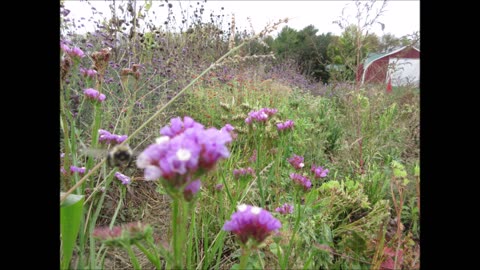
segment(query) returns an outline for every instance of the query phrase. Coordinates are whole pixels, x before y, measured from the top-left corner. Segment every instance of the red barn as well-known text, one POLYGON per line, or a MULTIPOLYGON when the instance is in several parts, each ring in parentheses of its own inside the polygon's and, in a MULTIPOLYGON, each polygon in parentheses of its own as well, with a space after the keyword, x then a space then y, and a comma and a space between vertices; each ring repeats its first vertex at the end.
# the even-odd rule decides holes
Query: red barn
POLYGON ((382 84, 387 83, 391 78, 391 84, 394 86, 409 84, 414 84, 418 85, 420 78, 420 50, 411 46, 406 46, 390 52, 381 54, 375 53, 368 56, 364 63, 360 65, 357 74, 356 79, 363 84, 374 83, 378 83, 382 84))

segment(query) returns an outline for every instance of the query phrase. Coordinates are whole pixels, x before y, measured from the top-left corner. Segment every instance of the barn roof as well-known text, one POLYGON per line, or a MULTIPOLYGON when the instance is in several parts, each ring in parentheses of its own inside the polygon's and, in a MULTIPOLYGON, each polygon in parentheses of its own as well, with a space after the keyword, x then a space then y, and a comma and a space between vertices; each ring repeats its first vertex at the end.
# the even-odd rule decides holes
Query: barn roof
MULTIPOLYGON (((383 53, 370 53, 365 60, 363 65, 362 84, 365 80, 366 71, 373 62, 386 56, 394 54, 403 50, 410 46, 404 46, 393 50, 389 52, 383 53)), ((418 51, 420 51, 419 49, 413 46, 412 47, 412 48, 418 51)))
MULTIPOLYGON (((409 46, 404 46, 397 49, 393 50, 389 52, 383 53, 370 53, 367 57, 364 62, 365 69, 368 68, 369 65, 376 60, 377 60, 385 56, 393 54, 403 50, 409 46)), ((415 49, 418 51, 419 51, 417 48, 413 47, 415 49)))

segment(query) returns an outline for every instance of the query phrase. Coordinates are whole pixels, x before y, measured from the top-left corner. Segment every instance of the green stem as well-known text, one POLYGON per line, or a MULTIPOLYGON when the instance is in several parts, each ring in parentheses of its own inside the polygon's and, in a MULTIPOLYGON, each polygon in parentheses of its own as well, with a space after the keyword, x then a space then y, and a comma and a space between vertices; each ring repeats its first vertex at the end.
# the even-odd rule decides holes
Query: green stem
POLYGON ((265 207, 265 201, 263 187, 262 181, 260 178, 260 170, 261 172, 260 163, 260 154, 261 154, 259 142, 259 135, 258 131, 255 131, 255 142, 257 151, 256 168, 255 172, 256 170, 257 183, 259 188, 261 200, 261 206, 262 208, 265 207))
POLYGON ((146 249, 140 242, 136 241, 135 242, 134 244, 146 255, 149 260, 156 268, 157 269, 161 269, 161 266, 159 258, 156 254, 153 254, 146 249))
POLYGON ((300 223, 301 217, 301 198, 300 191, 297 189, 295 193, 295 209, 297 212, 296 220, 295 221, 294 228, 291 235, 287 250, 287 252, 285 253, 283 258, 282 269, 286 269, 289 267, 287 267, 289 256, 291 253, 292 248, 293 244, 293 240, 298 229, 300 223))
POLYGON ((115 211, 109 226, 110 229, 112 229, 115 222, 120 209, 122 207, 123 203, 122 203, 125 196, 126 187, 123 184, 120 188, 120 196, 117 207, 115 211))
POLYGON ((182 266, 182 249, 183 239, 184 235, 183 234, 184 222, 182 214, 183 214, 182 203, 182 199, 180 196, 176 196, 173 198, 172 217, 173 241, 174 257, 174 269, 180 268, 184 268, 182 266))
POLYGON ((136 270, 138 269, 139 270, 141 269, 141 267, 136 256, 133 251, 130 245, 128 244, 124 244, 124 246, 128 253, 134 268, 136 270))
POLYGON ((242 248, 242 256, 241 254, 239 269, 247 269, 247 265, 250 253, 251 253, 250 249, 248 249, 242 248))

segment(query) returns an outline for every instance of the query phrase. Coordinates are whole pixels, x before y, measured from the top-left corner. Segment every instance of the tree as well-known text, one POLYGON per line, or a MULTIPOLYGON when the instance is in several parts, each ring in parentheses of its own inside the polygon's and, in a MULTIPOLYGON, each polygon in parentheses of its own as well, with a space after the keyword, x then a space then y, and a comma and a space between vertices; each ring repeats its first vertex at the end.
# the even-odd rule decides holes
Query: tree
MULTIPOLYGON (((340 40, 339 38, 340 43, 344 46, 343 57, 346 61, 344 64, 348 71, 352 71, 356 74, 359 70, 360 65, 366 55, 364 54, 365 50, 366 40, 372 27, 377 24, 381 25, 383 30, 384 25, 380 22, 378 20, 385 10, 386 4, 386 0, 383 0, 381 5, 379 8, 375 9, 377 1, 375 0, 365 1, 355 0, 356 14, 355 18, 357 22, 353 23, 350 21, 343 15, 344 11, 342 11, 342 16, 337 20, 333 22, 339 25, 344 31, 340 40)), ((361 86, 357 81, 354 88, 358 90, 361 86)), ((350 80, 351 76, 347 76, 350 80)))

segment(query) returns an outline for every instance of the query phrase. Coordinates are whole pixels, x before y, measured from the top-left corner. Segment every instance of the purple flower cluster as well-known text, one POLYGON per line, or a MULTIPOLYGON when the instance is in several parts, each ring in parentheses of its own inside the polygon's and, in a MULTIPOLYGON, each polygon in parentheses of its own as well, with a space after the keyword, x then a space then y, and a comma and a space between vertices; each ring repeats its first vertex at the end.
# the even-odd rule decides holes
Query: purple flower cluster
POLYGON ((127 185, 131 183, 131 178, 119 172, 116 172, 115 175, 116 178, 121 181, 123 185, 127 185))
POLYGON ((204 126, 194 121, 191 117, 185 116, 183 120, 178 117, 171 120, 169 126, 162 128, 160 132, 163 136, 157 139, 156 143, 149 146, 137 157, 137 166, 144 169, 144 175, 147 180, 155 180, 161 177, 168 181, 171 185, 178 188, 189 182, 192 177, 212 169, 220 158, 228 158, 230 153, 226 145, 232 141, 231 135, 226 130, 227 128, 219 130, 215 128, 204 129, 204 126))
POLYGON ((257 111, 253 111, 249 112, 248 116, 245 120, 245 121, 247 124, 251 124, 253 120, 257 121, 258 122, 265 122, 268 118, 268 117, 273 115, 278 112, 278 109, 267 108, 263 108, 257 111))
POLYGON ((272 232, 277 232, 280 227, 281 229, 281 222, 272 216, 270 212, 259 207, 243 204, 237 207, 238 211, 232 214, 231 219, 224 223, 223 230, 232 232, 238 237, 241 243, 246 244, 250 238, 259 244, 265 240, 272 232))
POLYGON ((249 161, 253 163, 256 162, 257 158, 257 150, 254 150, 252 155, 249 159, 249 161))
POLYGON ((70 171, 73 173, 78 172, 76 173, 83 174, 84 174, 86 169, 85 167, 70 166, 70 171))
POLYGON ((248 174, 252 176, 256 175, 255 174, 255 170, 250 167, 246 168, 245 170, 245 168, 235 169, 233 171, 234 177, 237 179, 248 174))
POLYGON ((85 77, 94 78, 97 73, 97 71, 93 69, 86 69, 81 67, 80 69, 80 73, 85 77))
POLYGON ((143 224, 137 221, 122 225, 116 226, 111 229, 108 226, 95 228, 92 235, 95 238, 102 240, 105 244, 109 245, 118 246, 124 246, 125 243, 133 244, 134 241, 138 241, 144 239, 149 236, 151 236, 152 230, 150 225, 143 224))
POLYGON ((291 205, 287 203, 286 203, 280 207, 278 207, 274 210, 277 212, 284 215, 293 213, 294 208, 293 205, 291 205))
POLYGON ((291 172, 290 177, 294 182, 303 187, 305 191, 309 190, 311 188, 312 184, 310 180, 306 177, 302 175, 293 173, 292 174, 291 172))
POLYGON ((99 142, 104 142, 110 144, 119 144, 125 141, 128 137, 127 135, 116 135, 109 132, 105 130, 101 129, 99 129, 99 142))
POLYGON ((85 89, 84 92, 85 96, 90 99, 100 101, 98 102, 102 102, 104 101, 106 97, 105 95, 100 93, 96 90, 92 88, 87 88, 89 89, 85 89))
POLYGON ((290 164, 296 169, 298 170, 303 168, 305 166, 304 162, 304 158, 303 156, 299 156, 295 154, 291 158, 287 159, 290 164))
POLYGON ((218 184, 215 186, 215 190, 219 191, 223 189, 224 185, 222 184, 218 184))
POLYGON ((60 46, 61 46, 62 51, 63 51, 71 57, 74 58, 78 57, 79 58, 83 58, 85 55, 83 51, 79 48, 77 47, 71 48, 66 45, 66 44, 61 42, 60 46))
POLYGON ((314 172, 316 180, 317 179, 326 177, 329 171, 328 169, 323 169, 323 167, 319 166, 312 165, 311 172, 314 172))
POLYGON ((196 179, 198 180, 191 181, 184 189, 183 193, 186 200, 186 201, 190 201, 192 200, 194 195, 199 191, 201 186, 201 182, 200 179, 196 179))
POLYGON ((286 129, 292 129, 294 125, 294 122, 291 120, 287 120, 286 122, 282 123, 278 123, 277 125, 277 129, 278 131, 282 131, 286 129))

